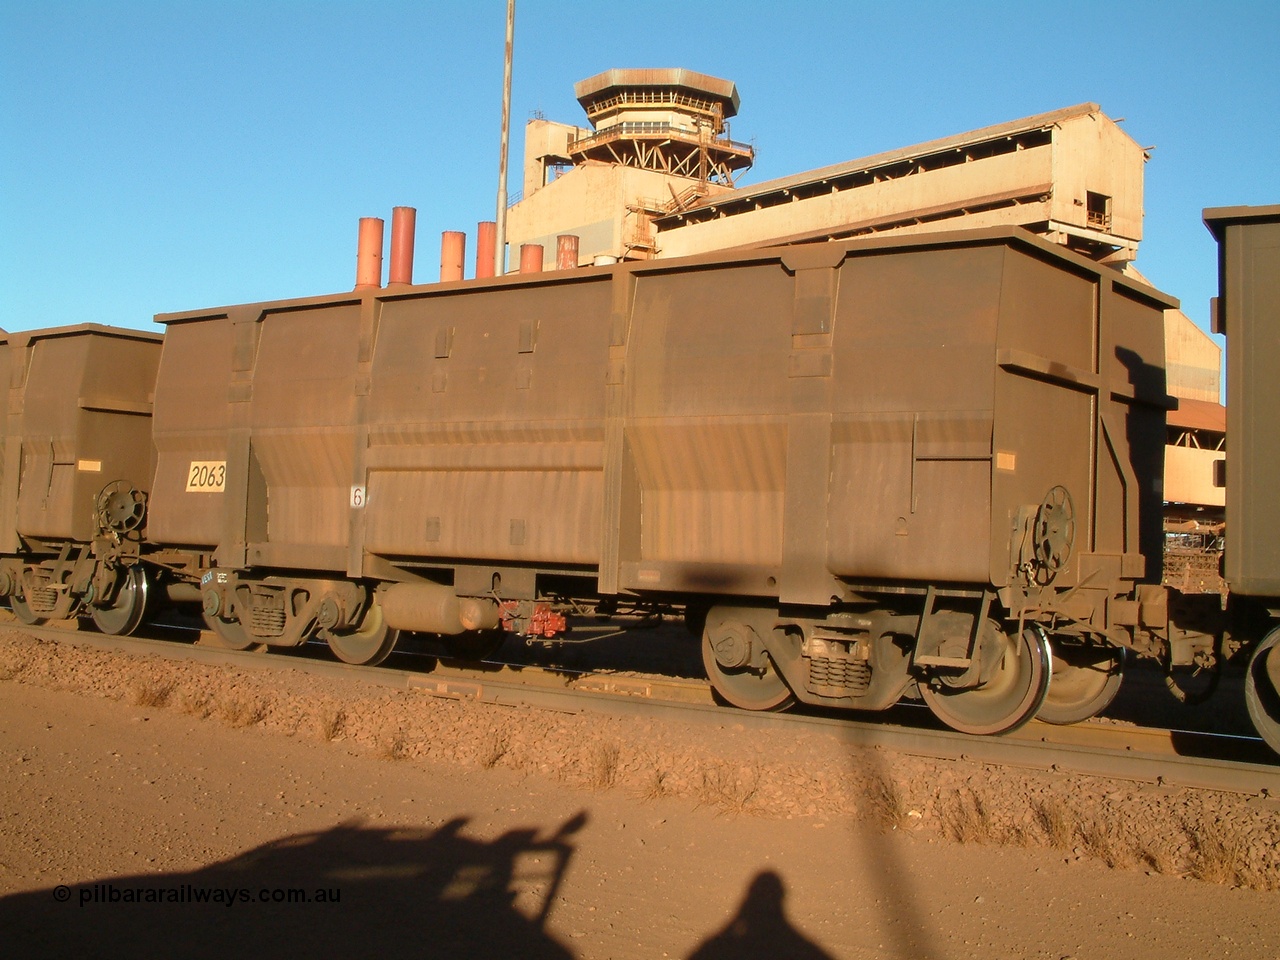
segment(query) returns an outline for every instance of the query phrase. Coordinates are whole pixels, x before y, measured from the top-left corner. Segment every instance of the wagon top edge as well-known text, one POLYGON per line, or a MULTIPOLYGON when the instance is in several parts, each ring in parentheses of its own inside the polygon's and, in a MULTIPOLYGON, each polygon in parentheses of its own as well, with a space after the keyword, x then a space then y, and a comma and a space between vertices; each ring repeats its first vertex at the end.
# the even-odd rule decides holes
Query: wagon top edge
POLYGON ((896 251, 990 245, 1017 247, 1073 271, 1113 282, 1117 286, 1168 309, 1177 309, 1180 301, 1143 282, 1039 237, 1019 226, 996 226, 905 235, 846 238, 823 241, 763 244, 678 258, 651 260, 528 274, 511 273, 500 277, 408 285, 393 285, 367 290, 348 290, 329 294, 156 314, 155 321, 161 325, 241 316, 256 320, 264 314, 322 306, 354 305, 369 299, 382 302, 502 289, 606 280, 621 273, 639 277, 728 266, 773 263, 789 270, 810 265, 838 266, 845 258, 896 251))
POLYGON ((163 342, 163 335, 159 333, 93 323, 84 323, 75 325, 0 334, 0 344, 23 346, 33 341, 89 335, 100 335, 109 337, 158 343, 163 342))

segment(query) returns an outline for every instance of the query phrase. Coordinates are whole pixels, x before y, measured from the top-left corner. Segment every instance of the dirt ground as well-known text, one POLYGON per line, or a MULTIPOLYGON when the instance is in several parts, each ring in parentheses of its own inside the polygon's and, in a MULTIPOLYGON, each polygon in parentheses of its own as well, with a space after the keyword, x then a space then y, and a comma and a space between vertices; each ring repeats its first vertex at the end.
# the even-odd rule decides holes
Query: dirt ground
POLYGON ((320 956, 723 957, 972 958, 1280 957, 1280 803, 849 750, 818 736, 747 733, 728 711, 718 727, 496 707, 278 671, 245 671, 77 649, 0 629, 0 938, 6 957, 217 956, 277 949, 320 956))

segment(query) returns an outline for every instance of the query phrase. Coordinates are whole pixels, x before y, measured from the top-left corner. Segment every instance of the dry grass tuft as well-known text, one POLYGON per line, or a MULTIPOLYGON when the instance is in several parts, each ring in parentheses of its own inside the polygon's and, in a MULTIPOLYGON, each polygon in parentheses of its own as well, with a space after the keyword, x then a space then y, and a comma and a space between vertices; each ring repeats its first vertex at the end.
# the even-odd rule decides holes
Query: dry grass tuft
POLYGON ((221 719, 230 726, 234 728, 241 728, 255 725, 265 719, 267 712, 266 706, 259 700, 252 698, 243 698, 237 696, 221 703, 217 706, 217 711, 221 719))
POLYGON ((509 734, 505 731, 499 729, 491 732, 487 748, 481 758, 481 763, 484 769, 492 769, 507 755, 510 749, 510 743, 509 734))
POLYGON ((409 755, 408 745, 404 738, 401 734, 397 733, 380 742, 379 755, 384 759, 396 761, 408 759, 409 755))
POLYGON ((699 793, 699 802, 736 814, 744 812, 756 797, 763 775, 759 760, 751 768, 744 770, 735 770, 722 762, 703 770, 699 793))
POLYGON ((141 680, 133 687, 133 703, 138 706, 147 707, 164 707, 169 703, 175 688, 173 682, 150 680, 141 680))
POLYGON ((345 728, 346 720, 345 710, 341 707, 327 707, 322 709, 320 713, 316 718, 316 724, 320 738, 326 742, 330 742, 338 738, 345 728))
POLYGON ((1051 847, 1058 849, 1070 849, 1074 843, 1076 832, 1075 818, 1065 803, 1056 799, 1033 802, 1033 813, 1035 821, 1043 832, 1046 840, 1051 847))
POLYGON ((1146 842, 1137 853, 1139 862, 1144 863, 1157 873, 1167 875, 1177 875, 1177 855, 1174 843, 1166 836, 1161 835, 1146 842))
POLYGON ((993 824, 987 808, 979 796, 971 792, 966 795, 960 795, 950 807, 945 809, 943 815, 943 830, 961 844, 989 842, 993 836, 993 824))
POLYGON ((182 712, 200 719, 207 719, 212 713, 212 706, 207 698, 185 691, 181 691, 173 698, 173 705, 182 712))
POLYGON ((7 653, 3 660, 0 660, 0 680, 12 680, 29 668, 29 662, 19 656, 15 653, 7 653))
POLYGON ((653 800, 659 799, 667 795, 666 781, 669 773, 659 768, 655 768, 649 772, 642 794, 644 799, 653 800))
POLYGON ((863 794, 870 820, 878 824, 885 830, 894 830, 904 825, 908 818, 908 805, 896 781, 886 775, 877 775, 864 789, 863 794))
POLYGON ((597 789, 606 789, 613 786, 617 778, 620 749, 616 743, 597 744, 592 754, 589 781, 590 785, 597 789))
POLYGON ((1236 829, 1219 821, 1211 821, 1196 829, 1188 829, 1192 844, 1192 861, 1190 873, 1196 879, 1215 884, 1240 883, 1246 881, 1241 861, 1246 845, 1244 838, 1236 829))
POLYGON ((1089 855, 1106 863, 1111 868, 1121 868, 1131 866, 1138 860, 1139 856, 1130 846, 1120 819, 1104 814, 1099 817, 1093 817, 1080 823, 1079 828, 1084 850, 1089 855))

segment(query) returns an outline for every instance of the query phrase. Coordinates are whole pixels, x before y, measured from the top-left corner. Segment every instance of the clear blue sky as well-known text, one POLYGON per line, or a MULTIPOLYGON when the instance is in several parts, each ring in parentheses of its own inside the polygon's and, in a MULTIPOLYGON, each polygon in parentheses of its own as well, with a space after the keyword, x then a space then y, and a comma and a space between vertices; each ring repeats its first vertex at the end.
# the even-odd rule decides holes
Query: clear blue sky
MULTIPOLYGON (((418 207, 417 279, 438 276, 440 230, 466 229, 471 260, 476 221, 494 218, 506 0, 459 2, 193 0, 28 0, 6 4, 0 14, 0 327, 16 330, 90 321, 148 329, 153 313, 338 291, 354 285, 357 220, 403 204, 418 207)), ((535 111, 564 122, 585 123, 572 92, 574 82, 610 67, 681 66, 736 81, 743 103, 732 136, 756 143, 758 159, 743 185, 1087 101, 1097 102, 1142 145, 1155 147, 1146 171, 1146 219, 1138 266, 1203 326, 1215 284, 1214 245, 1199 219, 1203 206, 1280 203, 1280 4, 1269 2, 794 2, 660 0, 624 5, 573 0, 517 0, 511 190, 518 190, 523 124, 535 111)))

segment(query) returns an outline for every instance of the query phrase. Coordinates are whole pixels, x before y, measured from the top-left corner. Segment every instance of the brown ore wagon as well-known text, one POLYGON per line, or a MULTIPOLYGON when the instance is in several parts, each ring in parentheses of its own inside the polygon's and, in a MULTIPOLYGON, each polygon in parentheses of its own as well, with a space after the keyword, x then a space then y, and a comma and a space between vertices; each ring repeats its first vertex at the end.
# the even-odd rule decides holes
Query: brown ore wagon
POLYGON ((141 623, 151 582, 140 559, 147 489, 154 465, 151 441, 152 394, 162 345, 159 335, 92 324, 8 334, 0 339, 0 382, 9 385, 3 459, 0 468, 0 590, 16 615, 27 623, 68 618, 86 611, 105 633, 129 633, 141 623))
POLYGON ((1260 640, 1252 651, 1246 675, 1245 699, 1253 724, 1273 750, 1280 751, 1280 566, 1280 381, 1275 374, 1280 361, 1280 205, 1209 208, 1204 211, 1204 221, 1219 244, 1219 294, 1213 309, 1216 331, 1227 336, 1227 397, 1228 461, 1225 480, 1227 532, 1223 574, 1231 589, 1227 626, 1235 639, 1247 644, 1260 640))
POLYGON ((417 286, 402 286, 159 316, 167 328, 155 392, 155 476, 149 492, 147 537, 177 557, 167 568, 200 577, 205 618, 227 645, 295 645, 319 635, 347 662, 378 662, 403 630, 441 635, 459 651, 478 651, 508 633, 553 638, 575 613, 632 605, 682 609, 703 640, 703 661, 720 697, 743 708, 774 709, 793 702, 876 710, 916 694, 956 730, 995 734, 1041 714, 1066 722, 1101 710, 1118 684, 1122 654, 1140 628, 1163 629, 1166 606, 1159 587, 1164 409, 1162 314, 1174 301, 1112 270, 1013 229, 756 249, 712 256, 417 286))

